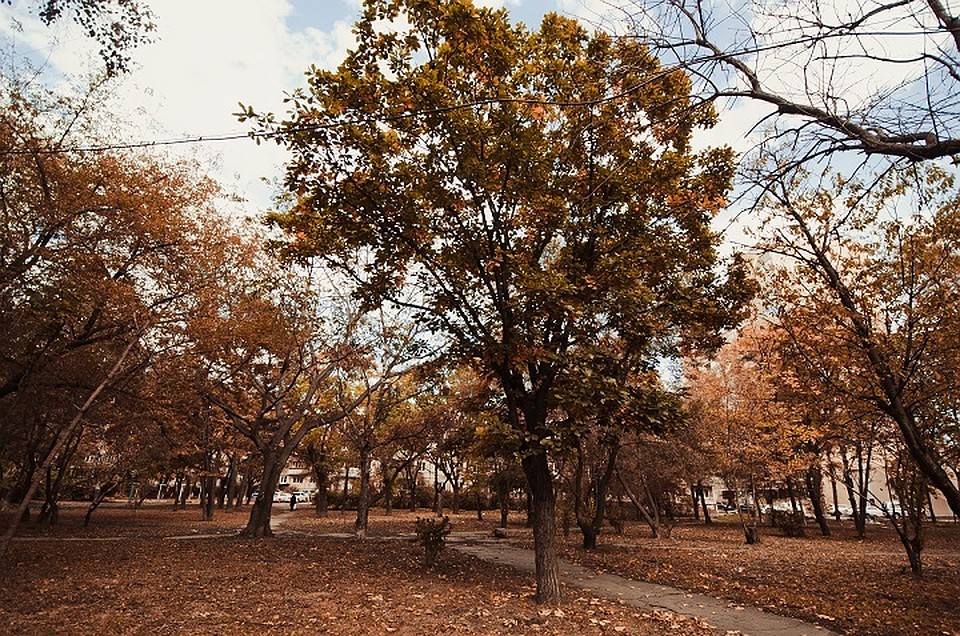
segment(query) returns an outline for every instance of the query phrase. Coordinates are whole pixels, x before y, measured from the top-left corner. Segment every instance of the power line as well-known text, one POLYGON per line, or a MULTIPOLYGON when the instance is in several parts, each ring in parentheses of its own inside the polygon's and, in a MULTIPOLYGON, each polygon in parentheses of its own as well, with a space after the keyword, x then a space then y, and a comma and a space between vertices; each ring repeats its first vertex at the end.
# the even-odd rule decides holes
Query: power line
POLYGON ((46 148, 0 150, 0 156, 35 154, 47 155, 64 154, 85 154, 125 150, 140 149, 232 141, 243 139, 271 139, 301 132, 335 129, 343 127, 376 123, 387 123, 491 105, 516 104, 534 106, 552 106, 560 108, 580 108, 596 106, 621 99, 639 90, 645 86, 675 71, 673 67, 665 67, 660 71, 649 76, 644 81, 616 93, 591 100, 551 100, 547 99, 495 97, 428 109, 419 109, 393 115, 377 115, 310 125, 301 125, 280 130, 256 131, 237 133, 198 135, 166 140, 146 140, 84 146, 70 146, 46 148))

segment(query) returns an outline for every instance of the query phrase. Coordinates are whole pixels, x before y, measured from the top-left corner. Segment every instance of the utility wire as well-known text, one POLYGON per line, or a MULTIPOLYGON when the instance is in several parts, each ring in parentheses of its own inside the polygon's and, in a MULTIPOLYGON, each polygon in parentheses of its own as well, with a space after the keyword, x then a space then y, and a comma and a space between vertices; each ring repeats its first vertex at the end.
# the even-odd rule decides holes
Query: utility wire
POLYGON ((212 135, 197 135, 174 139, 125 142, 84 146, 68 146, 56 148, 13 149, 0 151, 0 156, 25 155, 85 154, 132 149, 139 149, 231 141, 247 138, 256 140, 276 138, 298 133, 377 123, 387 123, 493 105, 514 104, 537 106, 552 106, 560 108, 577 108, 592 107, 619 100, 676 71, 676 67, 664 67, 658 72, 652 74, 643 81, 616 93, 591 100, 556 100, 516 97, 494 97, 434 108, 413 110, 393 115, 373 114, 369 116, 308 125, 302 125, 283 129, 212 135))

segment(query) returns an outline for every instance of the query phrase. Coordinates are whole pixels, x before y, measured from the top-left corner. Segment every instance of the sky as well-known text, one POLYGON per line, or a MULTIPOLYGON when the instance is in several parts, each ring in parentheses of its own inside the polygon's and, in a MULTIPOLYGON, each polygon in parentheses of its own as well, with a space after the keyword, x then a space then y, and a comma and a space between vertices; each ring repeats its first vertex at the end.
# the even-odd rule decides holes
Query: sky
MULTIPOLYGON (((234 117, 240 102, 261 111, 283 112, 283 95, 303 83, 303 74, 311 65, 334 69, 353 42, 351 28, 360 11, 361 0, 148 0, 157 26, 152 42, 133 50, 133 72, 122 78, 115 90, 116 101, 108 107, 131 124, 117 135, 131 141, 226 135, 249 130, 234 117)), ((37 4, 29 0, 13 1, 13 6, 0 2, 0 47, 15 58, 26 57, 46 68, 48 78, 84 77, 100 65, 95 44, 66 19, 48 28, 27 11, 37 4)), ((254 216, 270 206, 284 159, 283 150, 272 144, 255 145, 248 139, 192 145, 182 150, 202 160, 229 189, 245 197, 254 216)), ((535 26, 546 11, 590 15, 589 0, 478 0, 478 4, 509 8, 512 19, 535 26)))
MULTIPOLYGON (((157 26, 152 42, 133 50, 133 71, 121 78, 113 92, 116 98, 107 107, 129 125, 115 135, 129 142, 217 136, 248 132, 249 128, 237 121, 238 102, 254 107, 257 111, 283 113, 283 95, 303 83, 304 72, 312 65, 334 69, 353 43, 351 28, 360 11, 361 0, 148 0, 157 26)), ((44 67, 52 83, 82 77, 103 65, 96 54, 97 46, 66 19, 48 28, 26 11, 36 5, 30 0, 14 0, 13 6, 0 2, 0 47, 14 58, 27 57, 44 67)), ((285 157, 284 150, 269 142, 258 146, 248 139, 177 146, 176 151, 199 159, 228 190, 245 198, 244 214, 257 217, 272 206, 285 157)), ((606 0, 476 0, 477 4, 508 9, 511 19, 535 27, 546 12, 554 11, 581 19, 587 25, 600 24, 609 8, 606 0)))

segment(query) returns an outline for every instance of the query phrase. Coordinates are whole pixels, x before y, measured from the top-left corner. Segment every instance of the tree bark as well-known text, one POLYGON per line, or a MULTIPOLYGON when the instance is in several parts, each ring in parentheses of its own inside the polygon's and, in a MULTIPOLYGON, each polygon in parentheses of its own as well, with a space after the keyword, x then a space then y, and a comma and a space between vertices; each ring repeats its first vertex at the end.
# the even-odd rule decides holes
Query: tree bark
POLYGON ((314 468, 317 485, 317 491, 315 505, 317 517, 326 517, 328 513, 329 501, 329 471, 325 464, 323 467, 315 465, 314 468))
POLYGON ((104 487, 100 489, 98 493, 88 506, 84 519, 83 526, 87 527, 91 520, 93 512, 101 505, 103 501, 115 491, 122 484, 122 479, 118 478, 116 480, 108 484, 104 487))
POLYGON ((553 480, 545 451, 541 451, 523 457, 522 464, 531 497, 531 518, 534 542, 536 581, 536 602, 540 604, 555 605, 560 603, 561 596, 558 558, 556 548, 556 523, 555 514, 556 500, 553 480))
POLYGON ((708 525, 713 523, 707 504, 705 497, 705 490, 702 483, 702 480, 698 480, 697 485, 697 490, 700 504, 702 508, 704 520, 704 523, 708 525))
POLYGON ((584 484, 584 454, 582 446, 578 446, 578 458, 574 489, 574 505, 577 523, 583 535, 583 541, 582 545, 584 549, 595 549, 606 513, 606 499, 614 472, 620 448, 619 440, 611 440, 602 444, 606 449, 604 456, 604 463, 600 476, 588 484, 584 484), (594 508, 591 515, 588 506, 592 500, 594 508))
POLYGON ((246 527, 240 532, 240 536, 255 538, 266 538, 274 536, 271 528, 272 496, 265 497, 262 489, 260 495, 254 500, 246 527))
POLYGON ((214 517, 215 497, 216 481, 218 477, 208 474, 201 477, 201 509, 203 521, 212 521, 214 517))
POLYGON ((361 448, 359 457, 360 463, 360 480, 357 507, 357 514, 354 526, 354 534, 357 539, 365 539, 367 531, 369 507, 370 465, 370 450, 365 446, 361 448))
POLYGON ((259 494, 253 504, 247 526, 240 532, 241 536, 253 538, 266 538, 274 536, 271 526, 271 520, 273 501, 273 497, 279 483, 280 474, 287 458, 282 452, 279 456, 273 453, 268 452, 263 455, 264 471, 260 486, 259 494))
POLYGON ((816 521, 820 529, 822 536, 830 536, 831 532, 825 516, 823 501, 823 478, 821 468, 819 464, 812 464, 807 469, 805 473, 805 478, 808 494, 816 521))
POLYGON ((644 487, 651 505, 651 510, 648 511, 646 507, 642 504, 623 479, 621 475, 617 471, 617 478, 619 483, 630 501, 634 507, 648 524, 651 529, 652 535, 655 539, 660 537, 660 529, 659 514, 648 489, 644 487))

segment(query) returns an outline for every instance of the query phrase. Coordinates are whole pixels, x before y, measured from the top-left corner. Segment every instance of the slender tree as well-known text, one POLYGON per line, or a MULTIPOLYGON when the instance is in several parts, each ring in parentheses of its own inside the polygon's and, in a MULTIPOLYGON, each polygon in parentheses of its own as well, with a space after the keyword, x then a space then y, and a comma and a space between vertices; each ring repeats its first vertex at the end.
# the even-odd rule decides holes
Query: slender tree
POLYGON ((956 194, 951 176, 937 169, 914 169, 881 176, 867 184, 840 178, 826 180, 816 189, 778 181, 769 191, 767 202, 772 224, 764 249, 781 257, 775 276, 782 284, 769 287, 773 304, 781 309, 781 321, 788 329, 798 318, 807 322, 802 333, 815 337, 795 339, 801 355, 815 368, 821 380, 834 390, 860 401, 889 420, 921 473, 940 491, 955 514, 960 514, 960 489, 948 472, 958 444, 957 430, 943 396, 956 395, 957 313, 958 229, 956 194))

